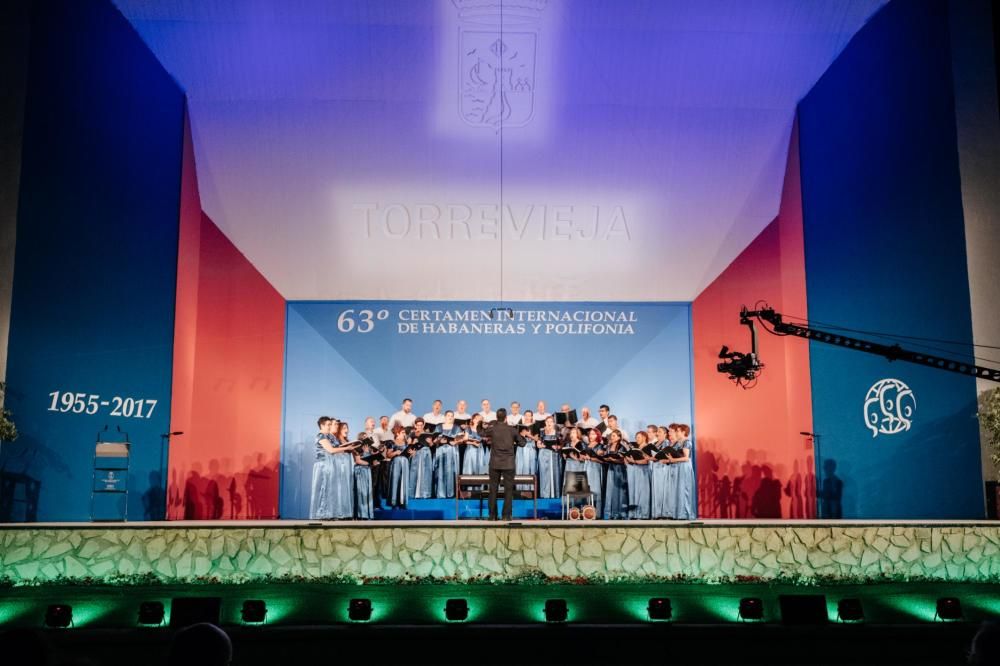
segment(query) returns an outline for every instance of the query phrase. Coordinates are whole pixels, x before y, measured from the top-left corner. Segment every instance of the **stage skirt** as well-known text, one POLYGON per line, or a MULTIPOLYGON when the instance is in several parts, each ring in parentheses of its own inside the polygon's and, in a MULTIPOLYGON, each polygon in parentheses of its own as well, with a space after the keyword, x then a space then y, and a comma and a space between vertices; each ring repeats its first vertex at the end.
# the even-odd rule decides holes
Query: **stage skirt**
POLYGON ((410 460, 409 493, 410 498, 433 498, 434 462, 432 450, 427 447, 416 450, 410 460))
POLYGON ((551 449, 537 449, 538 483, 539 498, 556 498, 561 496, 562 486, 562 457, 558 452, 551 449))
POLYGON ((651 464, 645 465, 626 465, 627 487, 628 491, 629 519, 649 519, 651 507, 651 464))
POLYGON ((628 518, 628 486, 626 468, 625 464, 608 464, 607 477, 604 504, 604 519, 623 520, 628 518))
POLYGON ((441 445, 436 450, 433 461, 435 496, 439 498, 454 498, 456 477, 459 461, 459 451, 457 446, 451 445, 441 445))
MULTIPOLYGON (((538 471, 537 466, 537 456, 533 440, 523 446, 517 447, 515 455, 515 473, 519 475, 536 475, 538 471)), ((518 491, 530 490, 530 486, 522 484, 517 486, 518 491)))
POLYGON ((674 481, 676 490, 674 503, 675 517, 684 520, 693 520, 696 516, 695 480, 693 466, 690 461, 669 465, 675 470, 674 481))
POLYGON ((355 465, 354 471, 356 519, 369 520, 373 518, 373 508, 372 475, 370 466, 355 465))
POLYGON ((600 463, 593 461, 584 461, 584 471, 586 472, 589 486, 594 496, 594 505, 597 517, 603 516, 602 510, 604 466, 600 463))
POLYGON ((488 474, 488 462, 486 459, 486 449, 482 446, 472 446, 471 444, 466 447, 462 470, 462 475, 477 475, 488 474))
POLYGON ((399 455, 392 458, 390 462, 388 504, 396 508, 406 507, 408 498, 409 488, 410 461, 408 457, 404 455, 399 455))
POLYGON ((651 473, 651 515, 652 519, 675 517, 674 508, 676 501, 676 492, 672 481, 677 477, 672 471, 673 465, 653 461, 651 473))

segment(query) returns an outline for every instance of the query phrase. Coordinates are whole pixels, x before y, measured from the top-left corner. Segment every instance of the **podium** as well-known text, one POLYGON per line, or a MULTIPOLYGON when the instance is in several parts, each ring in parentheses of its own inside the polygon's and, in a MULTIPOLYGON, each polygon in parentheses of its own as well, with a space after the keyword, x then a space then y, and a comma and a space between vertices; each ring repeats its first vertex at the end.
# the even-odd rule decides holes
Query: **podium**
POLYGON ((91 521, 127 521, 128 501, 128 484, 130 457, 130 445, 129 441, 119 442, 111 442, 97 441, 95 447, 91 501, 91 521), (106 515, 103 506, 110 503, 119 507, 116 515, 106 515))

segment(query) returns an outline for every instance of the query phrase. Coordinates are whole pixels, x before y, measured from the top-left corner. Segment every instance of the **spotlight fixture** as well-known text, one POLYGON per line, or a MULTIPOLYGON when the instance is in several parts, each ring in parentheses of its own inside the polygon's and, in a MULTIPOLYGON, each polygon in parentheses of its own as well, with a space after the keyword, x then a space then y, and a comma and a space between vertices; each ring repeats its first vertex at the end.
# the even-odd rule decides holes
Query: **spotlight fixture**
POLYGON ((445 609, 445 616, 448 621, 457 622, 466 621, 469 611, 466 599, 447 599, 445 609))
POLYGON ((863 608, 859 599, 855 598, 843 598, 838 603, 838 619, 842 622, 861 622, 865 620, 863 608))
POLYGON ((137 624, 141 625, 154 626, 163 625, 165 614, 163 603, 158 601, 147 601, 141 602, 138 611, 137 624))
POLYGON ((242 621, 245 623, 262 623, 266 621, 267 609, 265 601, 261 600, 245 600, 242 605, 241 614, 242 621))
POLYGON ((963 619, 963 613, 960 600, 954 597, 938 598, 936 605, 936 610, 935 619, 940 619, 944 621, 955 621, 963 619))
POLYGON ((763 601, 759 598, 741 598, 739 603, 738 618, 744 621, 748 620, 759 621, 763 619, 763 601))
POLYGON ((567 620, 568 613, 567 602, 563 599, 550 599, 545 602, 544 611, 547 623, 561 623, 567 620))
POLYGON ((372 604, 370 599, 352 599, 349 603, 348 611, 349 619, 356 622, 366 622, 371 619, 372 611, 372 604))
POLYGON ((647 610, 649 619, 654 620, 669 620, 672 616, 672 606, 669 598, 651 598, 648 603, 647 610))
POLYGON ((72 606, 65 604, 54 604, 47 607, 44 620, 45 626, 52 628, 65 628, 71 626, 73 622, 72 606))

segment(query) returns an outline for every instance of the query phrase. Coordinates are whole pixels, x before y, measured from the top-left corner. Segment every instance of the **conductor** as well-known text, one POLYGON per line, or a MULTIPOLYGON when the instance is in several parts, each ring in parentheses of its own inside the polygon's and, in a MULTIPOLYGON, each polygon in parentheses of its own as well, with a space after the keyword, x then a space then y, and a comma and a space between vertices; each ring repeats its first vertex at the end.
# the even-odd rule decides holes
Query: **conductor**
POLYGON ((507 412, 502 408, 497 410, 496 415, 497 420, 493 426, 492 435, 491 456, 489 466, 489 520, 497 520, 497 503, 498 485, 502 482, 504 488, 503 505, 503 520, 512 520, 512 505, 515 488, 514 480, 515 472, 515 446, 524 446, 525 441, 515 428, 506 423, 507 412))

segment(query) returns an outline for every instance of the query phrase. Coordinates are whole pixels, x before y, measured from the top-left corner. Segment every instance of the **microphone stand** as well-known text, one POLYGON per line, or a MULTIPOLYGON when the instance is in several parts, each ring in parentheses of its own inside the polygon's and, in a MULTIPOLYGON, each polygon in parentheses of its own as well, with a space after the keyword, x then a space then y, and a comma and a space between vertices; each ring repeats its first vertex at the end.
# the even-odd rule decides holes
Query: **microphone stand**
POLYGON ((169 457, 168 452, 169 441, 171 437, 183 435, 183 431, 175 431, 161 434, 160 471, 164 490, 163 507, 164 511, 162 520, 168 520, 169 502, 169 481, 166 469, 169 457))

